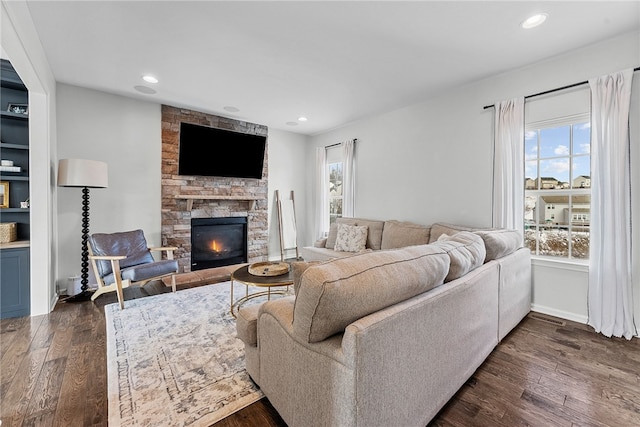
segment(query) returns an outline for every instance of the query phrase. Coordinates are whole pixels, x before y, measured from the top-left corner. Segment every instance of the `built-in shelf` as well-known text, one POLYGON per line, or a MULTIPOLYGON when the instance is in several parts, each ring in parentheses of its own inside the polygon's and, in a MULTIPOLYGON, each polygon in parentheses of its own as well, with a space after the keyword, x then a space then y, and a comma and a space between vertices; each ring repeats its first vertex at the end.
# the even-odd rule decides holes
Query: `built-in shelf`
POLYGON ((2 208, 0 211, 0 213, 19 213, 17 212, 24 213, 29 213, 31 209, 27 208, 2 208))
POLYGON ((29 145, 15 144, 0 142, 0 148, 3 149, 12 149, 25 150, 29 150, 29 145))
POLYGON ((187 201, 187 210, 192 210, 194 200, 223 200, 244 201, 248 201, 250 205, 248 209, 253 210, 255 207, 255 202, 264 198, 264 196, 248 196, 244 195, 242 196, 220 195, 176 195, 175 198, 185 200, 187 201))
POLYGON ((0 176, 0 180, 5 181, 29 181, 29 176, 23 175, 19 175, 17 174, 22 174, 26 172, 16 172, 16 175, 5 175, 11 172, 5 172, 1 175, 0 176))
POLYGON ((28 240, 17 240, 19 241, 15 241, 6 243, 0 243, 0 249, 7 249, 22 248, 26 248, 30 247, 30 241, 28 240))
POLYGON ((13 165, 21 167, 21 172, 0 171, 0 181, 9 181, 8 194, 9 207, 0 209, 1 223, 16 223, 16 240, 8 243, 0 243, 0 268, 2 275, 0 282, 0 319, 28 316, 30 312, 30 210, 20 208, 20 202, 29 200, 29 115, 6 111, 10 104, 27 106, 29 102, 29 93, 8 60, 0 58, 0 99, 2 99, 0 118, 2 132, 0 144, 2 159, 12 161, 13 165))
POLYGON ((7 111, 0 111, 0 115, 3 117, 15 119, 24 120, 28 120, 28 115, 24 114, 15 113, 7 111))

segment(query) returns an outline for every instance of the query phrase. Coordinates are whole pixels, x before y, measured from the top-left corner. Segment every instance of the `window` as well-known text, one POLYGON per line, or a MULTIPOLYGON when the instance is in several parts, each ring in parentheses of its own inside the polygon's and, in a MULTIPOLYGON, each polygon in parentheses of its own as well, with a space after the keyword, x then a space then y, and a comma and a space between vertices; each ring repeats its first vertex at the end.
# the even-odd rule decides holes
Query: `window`
POLYGON ((329 180, 329 187, 328 185, 329 193, 329 224, 335 223, 336 219, 342 217, 343 191, 343 163, 341 162, 328 163, 329 174, 328 172, 329 180))
POLYGON ((342 145, 329 146, 326 151, 326 176, 328 180, 326 192, 328 210, 327 214, 329 218, 329 224, 335 223, 336 219, 342 217, 343 213, 343 185, 344 159, 342 145))
POLYGON ((590 128, 589 117, 584 115, 546 124, 540 122, 527 127, 525 135, 525 236, 525 243, 535 255, 559 257, 569 259, 588 259, 590 238, 589 225, 591 199, 590 186, 590 128))

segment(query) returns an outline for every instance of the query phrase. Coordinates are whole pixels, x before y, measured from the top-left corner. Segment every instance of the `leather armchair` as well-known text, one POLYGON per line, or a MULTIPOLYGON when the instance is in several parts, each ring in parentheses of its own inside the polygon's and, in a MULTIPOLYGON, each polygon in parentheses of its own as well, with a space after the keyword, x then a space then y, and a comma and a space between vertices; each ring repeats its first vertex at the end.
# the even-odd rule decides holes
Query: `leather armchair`
POLYGON ((89 237, 88 242, 89 258, 98 283, 98 289, 92 296, 92 301, 104 293, 116 291, 121 310, 124 308, 123 289, 133 284, 143 286, 150 281, 171 275, 172 291, 176 291, 175 275, 178 271, 178 263, 173 258, 173 251, 178 248, 172 247, 163 247, 149 248, 142 230, 138 229, 133 231, 110 233, 95 233, 89 237), (156 261, 152 256, 151 251, 166 251, 166 259, 156 261))

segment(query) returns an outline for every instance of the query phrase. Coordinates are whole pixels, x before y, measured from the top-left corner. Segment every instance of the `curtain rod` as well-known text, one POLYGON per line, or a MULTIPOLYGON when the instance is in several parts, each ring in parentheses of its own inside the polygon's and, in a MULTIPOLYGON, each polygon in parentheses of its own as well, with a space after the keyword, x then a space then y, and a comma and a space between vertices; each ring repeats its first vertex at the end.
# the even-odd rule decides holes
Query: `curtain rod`
MULTIPOLYGON (((544 95, 558 91, 559 91, 579 86, 586 84, 588 84, 588 81, 581 81, 583 82, 576 83, 561 87, 553 89, 548 90, 534 94, 523 97, 525 98, 525 100, 530 98, 544 95)), ((484 109, 495 108, 495 104, 491 104, 493 105, 487 105, 482 108, 484 109)), ((640 67, 636 67, 633 71, 636 72, 636 71, 640 71, 640 67)))
MULTIPOLYGON (((334 144, 330 144, 332 145, 325 146, 325 149, 341 145, 343 143, 336 143, 334 144)), ((355 142, 353 143, 357 142, 357 138, 356 137, 353 141, 355 142)))

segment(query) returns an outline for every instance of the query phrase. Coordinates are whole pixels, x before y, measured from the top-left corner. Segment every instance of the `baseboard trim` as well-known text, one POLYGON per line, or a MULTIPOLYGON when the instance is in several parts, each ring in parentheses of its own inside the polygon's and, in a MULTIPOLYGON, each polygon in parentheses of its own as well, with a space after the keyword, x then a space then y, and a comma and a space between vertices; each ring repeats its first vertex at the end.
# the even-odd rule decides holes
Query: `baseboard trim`
POLYGON ((587 324, 588 318, 587 316, 581 315, 552 308, 535 304, 531 304, 531 309, 532 311, 556 317, 572 321, 583 324, 587 324))

